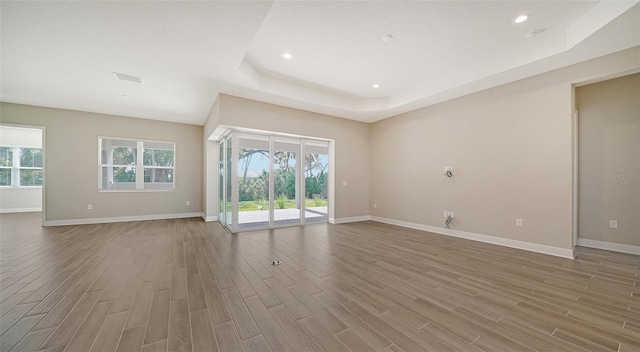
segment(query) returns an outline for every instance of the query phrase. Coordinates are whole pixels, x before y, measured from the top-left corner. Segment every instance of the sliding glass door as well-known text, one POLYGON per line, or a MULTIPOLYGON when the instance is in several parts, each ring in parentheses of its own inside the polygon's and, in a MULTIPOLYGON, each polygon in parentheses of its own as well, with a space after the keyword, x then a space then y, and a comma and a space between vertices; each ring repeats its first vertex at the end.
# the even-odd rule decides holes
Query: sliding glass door
POLYGON ((299 194, 299 169, 298 169, 300 153, 300 140, 296 139, 279 138, 275 138, 273 151, 274 159, 273 163, 274 187, 273 226, 294 225, 299 225, 301 216, 301 206, 299 194))
POLYGON ((232 192, 234 183, 231 178, 233 161, 233 147, 232 136, 222 138, 218 142, 219 146, 218 161, 218 221, 224 226, 230 230, 232 230, 234 221, 233 202, 232 192))
POLYGON ((242 134, 238 136, 238 172, 237 176, 238 184, 238 230, 242 231, 261 228, 265 228, 269 226, 269 201, 270 197, 269 186, 270 173, 269 170, 270 161, 269 150, 269 136, 247 135, 242 134))
POLYGON ((218 219, 222 224, 226 224, 225 219, 225 171, 225 146, 224 141, 219 141, 219 155, 218 164, 219 168, 218 189, 218 219))
POLYGON ((328 177, 329 159, 328 142, 322 141, 304 140, 305 160, 304 172, 305 196, 305 222, 309 223, 314 222, 328 222, 328 177))
POLYGON ((219 221, 233 232, 289 226, 328 221, 328 142, 324 141, 268 135, 232 132, 219 141, 220 145, 219 180, 220 202, 219 221))

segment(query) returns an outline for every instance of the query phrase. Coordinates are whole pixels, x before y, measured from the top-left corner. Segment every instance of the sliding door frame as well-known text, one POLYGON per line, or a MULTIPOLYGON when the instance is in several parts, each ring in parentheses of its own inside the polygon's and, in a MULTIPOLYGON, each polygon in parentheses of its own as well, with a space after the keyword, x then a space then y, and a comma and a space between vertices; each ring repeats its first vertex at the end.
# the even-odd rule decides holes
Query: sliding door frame
MULTIPOLYGON (((240 232, 239 215, 239 183, 238 174, 240 139, 244 137, 249 139, 253 136, 269 137, 269 162, 268 170, 269 174, 268 221, 267 226, 257 226, 249 230, 261 230, 297 226, 305 226, 306 222, 306 176, 305 172, 306 164, 306 144, 311 141, 321 141, 327 143, 328 166, 331 170, 332 163, 330 149, 332 144, 329 140, 314 138, 296 137, 278 134, 235 131, 229 130, 218 140, 219 148, 223 148, 224 152, 223 169, 223 177, 217 180, 224 182, 224 186, 217 189, 223 189, 223 194, 218 196, 218 201, 223 201, 224 215, 218 220, 224 227, 233 233, 240 232), (299 218, 297 223, 291 223, 277 224, 275 220, 275 200, 277 196, 275 192, 275 145, 278 138, 297 141, 295 176, 296 203, 299 210, 299 218), (227 207, 229 200, 231 196, 231 226, 229 226, 227 207), (231 163, 229 164, 227 149, 231 141, 231 163), (231 182, 231 195, 228 191, 228 182, 231 182), (232 170, 227 170, 230 164, 232 170)), ((334 181, 327 179, 327 210, 330 203, 334 200, 329 197, 329 186, 334 181)), ((329 220, 329 215, 327 211, 327 223, 329 220)))

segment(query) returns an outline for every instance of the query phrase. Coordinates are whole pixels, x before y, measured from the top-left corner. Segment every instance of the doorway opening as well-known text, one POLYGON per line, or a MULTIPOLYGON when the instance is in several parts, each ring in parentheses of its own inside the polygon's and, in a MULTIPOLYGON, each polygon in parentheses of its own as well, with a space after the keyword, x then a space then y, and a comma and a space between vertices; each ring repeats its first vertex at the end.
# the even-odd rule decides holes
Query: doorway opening
POLYGON ((574 91, 574 245, 615 251, 634 254, 640 254, 640 177, 640 160, 638 156, 640 149, 640 143, 637 137, 640 133, 640 117, 637 113, 640 105, 637 99, 640 87, 640 73, 634 72, 627 75, 622 75, 576 85, 574 91))
POLYGON ((0 213, 13 213, 42 212, 42 220, 44 225, 45 214, 44 209, 45 200, 44 185, 45 162, 44 153, 44 127, 6 124, 1 124, 0 129, 0 213))

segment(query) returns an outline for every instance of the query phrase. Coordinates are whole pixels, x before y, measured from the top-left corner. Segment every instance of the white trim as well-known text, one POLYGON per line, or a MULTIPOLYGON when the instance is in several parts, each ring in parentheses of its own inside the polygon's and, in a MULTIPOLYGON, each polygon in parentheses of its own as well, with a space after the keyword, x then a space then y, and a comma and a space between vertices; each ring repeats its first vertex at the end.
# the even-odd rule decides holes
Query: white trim
POLYGON ((35 208, 16 208, 4 209, 0 209, 0 213, 13 213, 32 212, 40 212, 42 211, 42 207, 39 207, 35 208))
POLYGON ((0 190, 25 190, 42 189, 42 186, 0 186, 0 190))
POLYGON ((162 214, 153 215, 131 216, 118 217, 96 218, 73 219, 61 220, 52 220, 44 221, 44 226, 55 226, 78 225, 89 224, 112 223, 119 222, 140 221, 155 220, 174 219, 181 218, 202 217, 203 213, 199 212, 193 213, 184 213, 162 214))
MULTIPOLYGON (((573 246, 576 246, 578 241, 579 204, 579 177, 578 173, 579 169, 579 137, 578 133, 579 129, 579 112, 574 105, 574 110, 572 122, 573 136, 573 190, 572 188, 573 196, 573 230, 572 228, 573 236, 573 246)), ((574 103, 577 98, 576 96, 576 88, 572 86, 572 92, 574 103)))
POLYGON ((207 216, 203 213, 202 212, 201 216, 205 222, 213 222, 218 221, 218 216, 207 216))
POLYGON ((372 216, 366 215, 364 216, 349 217, 343 218, 329 218, 329 223, 334 224, 341 224, 355 222, 365 221, 372 220, 372 216))
POLYGON ((638 255, 640 255, 640 246, 637 246, 624 244, 595 240, 582 238, 578 238, 577 245, 592 248, 608 250, 638 255))
POLYGON ((565 258, 574 259, 574 254, 573 250, 521 241, 504 238, 448 229, 427 225, 373 216, 369 220, 400 226, 449 236, 461 238, 513 248, 551 255, 565 258))

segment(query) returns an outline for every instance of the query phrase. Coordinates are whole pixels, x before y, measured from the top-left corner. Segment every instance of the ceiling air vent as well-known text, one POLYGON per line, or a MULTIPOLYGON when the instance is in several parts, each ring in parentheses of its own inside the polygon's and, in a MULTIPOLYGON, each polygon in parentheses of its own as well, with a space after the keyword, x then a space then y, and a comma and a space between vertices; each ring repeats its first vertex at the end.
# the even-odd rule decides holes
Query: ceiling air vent
POLYGON ((143 83, 143 81, 141 77, 134 76, 126 74, 121 73, 113 72, 114 76, 119 79, 125 81, 127 81, 137 83, 143 83))

